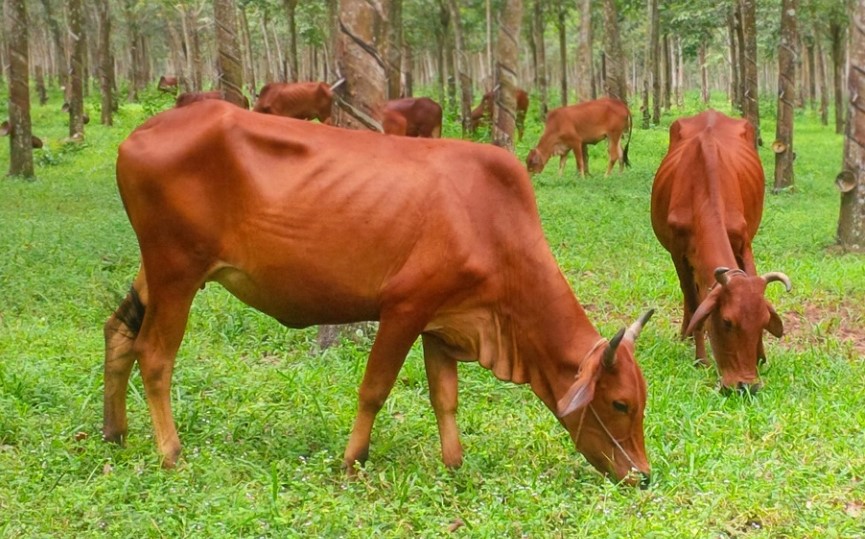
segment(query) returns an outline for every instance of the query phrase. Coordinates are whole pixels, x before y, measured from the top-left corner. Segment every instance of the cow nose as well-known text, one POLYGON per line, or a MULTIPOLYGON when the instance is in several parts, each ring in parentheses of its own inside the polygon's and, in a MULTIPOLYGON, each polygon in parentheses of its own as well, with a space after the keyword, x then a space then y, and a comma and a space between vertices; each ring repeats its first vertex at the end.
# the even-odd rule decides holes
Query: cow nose
POLYGON ((639 485, 641 490, 645 490, 650 486, 651 482, 651 477, 649 473, 644 472, 640 472, 641 479, 639 485))
POLYGON ((763 388, 763 383, 759 381, 751 383, 739 382, 734 386, 721 386, 721 393, 725 396, 729 396, 735 392, 741 394, 755 395, 763 388))

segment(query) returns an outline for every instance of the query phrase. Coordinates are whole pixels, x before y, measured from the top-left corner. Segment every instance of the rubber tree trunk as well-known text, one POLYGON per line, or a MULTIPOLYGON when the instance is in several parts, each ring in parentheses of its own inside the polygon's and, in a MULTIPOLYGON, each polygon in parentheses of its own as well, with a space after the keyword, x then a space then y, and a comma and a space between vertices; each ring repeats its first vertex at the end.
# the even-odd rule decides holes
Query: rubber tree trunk
POLYGON ((389 0, 388 4, 389 6, 387 16, 387 33, 385 43, 386 72, 387 86, 387 99, 398 99, 401 95, 401 73, 402 51, 402 0, 389 0))
POLYGON ((732 5, 728 10, 727 24, 728 28, 729 57, 730 69, 730 81, 729 96, 732 108, 741 112, 740 71, 738 50, 737 29, 736 31, 737 22, 732 5))
POLYGON ((336 96, 339 107, 337 118, 337 125, 354 129, 368 129, 382 131, 377 119, 379 107, 387 100, 386 70, 384 61, 376 45, 382 42, 385 16, 381 3, 372 4, 364 0, 341 0, 339 8, 339 32, 336 45, 336 61, 340 75, 345 78, 345 82, 336 89, 336 96))
POLYGON ((820 120, 822 125, 828 125, 828 93, 825 63, 825 57, 817 29, 815 23, 815 35, 818 36, 816 40, 816 54, 818 78, 818 83, 820 90, 820 120))
POLYGON ((544 21, 543 2, 540 0, 534 0, 533 7, 532 30, 533 44, 534 42, 536 63, 535 68, 535 77, 540 99, 540 104, 539 109, 542 121, 544 122, 548 108, 548 85, 544 31, 545 26, 544 21))
POLYGON ((592 17, 591 0, 579 0, 578 5, 580 17, 580 23, 577 50, 577 78, 576 85, 577 97, 580 102, 588 101, 594 99, 595 95, 593 90, 594 72, 592 49, 592 17))
POLYGON ((560 78, 560 100, 561 106, 566 106, 568 102, 567 60, 566 18, 566 9, 561 0, 559 0, 557 6, 557 15, 556 24, 559 42, 560 78))
POLYGON ((756 137, 756 144, 761 147, 762 143, 760 132, 757 57, 756 26, 756 0, 740 0, 741 21, 744 43, 744 90, 743 97, 744 117, 754 126, 756 137))
POLYGON ((99 25, 99 78, 101 98, 101 123, 110 127, 113 123, 114 96, 113 93, 113 73, 114 67, 110 41, 111 31, 111 20, 108 0, 97 0, 97 9, 99 25))
POLYGON ((83 22, 82 0, 69 0, 67 5, 68 11, 69 36, 71 47, 69 87, 69 136, 74 139, 84 139, 83 87, 84 57, 85 42, 83 22))
POLYGON ((865 94, 865 75, 861 68, 865 63, 865 3, 860 1, 855 4, 851 18, 851 40, 849 54, 848 93, 851 97, 848 110, 849 120, 845 139, 843 171, 839 175, 837 183, 842 192, 840 214, 837 236, 839 243, 844 249, 862 251, 865 247, 865 106, 862 101, 865 94))
MULTIPOLYGON (((55 11, 51 7, 49 0, 41 0, 54 45, 56 73, 58 85, 64 87, 68 88, 67 80, 68 74, 68 65, 66 57, 66 47, 64 46, 63 35, 58 22, 54 15, 55 11)), ((64 101, 68 101, 67 100, 64 94, 64 101)))
POLYGON ((647 11, 650 26, 646 52, 647 65, 644 66, 643 89, 643 128, 649 128, 651 122, 658 123, 660 118, 660 87, 658 62, 659 40, 659 27, 658 0, 647 0, 647 11), (650 92, 652 97, 652 101, 650 109, 650 92))
POLYGON ((516 93, 519 88, 517 76, 519 60, 519 39, 522 19, 523 5, 522 0, 506 0, 499 23, 496 47, 496 61, 495 70, 497 91, 495 95, 496 104, 493 108, 493 143, 510 151, 514 152, 514 135, 516 123, 516 93))
POLYGON ((297 0, 284 0, 283 4, 286 14, 288 24, 289 36, 288 58, 290 73, 289 80, 293 82, 298 82, 298 64, 297 41, 296 12, 297 0))
POLYGON ((4 10, 5 30, 9 56, 9 105, 10 139, 10 162, 9 175, 31 178, 34 174, 29 90, 28 25, 26 6, 26 0, 5 0, 4 10))
POLYGON ((448 0, 448 5, 454 36, 455 47, 454 51, 455 63, 455 67, 460 89, 460 106, 462 122, 462 132, 464 137, 469 128, 472 99, 472 87, 470 74, 463 39, 461 19, 457 0, 448 0))
POLYGON ((627 80, 625 74, 625 64, 619 32, 618 17, 615 0, 604 0, 604 59, 606 72, 605 83, 605 95, 627 102, 627 80))
POLYGON ((839 21, 833 20, 829 24, 829 29, 831 44, 831 52, 833 68, 833 81, 835 112, 835 131, 840 134, 844 132, 844 116, 845 108, 843 101, 842 75, 844 63, 844 28, 839 21))
POLYGON ((775 156, 775 174, 773 191, 778 192, 783 189, 792 187, 794 183, 794 172, 793 165, 795 157, 793 142, 794 124, 793 120, 796 103, 796 66, 798 54, 797 48, 799 43, 796 20, 797 12, 797 0, 782 0, 780 41, 778 50, 779 68, 776 139, 772 146, 775 156))
POLYGON ((217 60, 218 80, 218 86, 225 94, 227 100, 241 107, 247 108, 242 90, 243 86, 243 70, 239 43, 237 19, 234 0, 214 0, 214 20, 216 28, 216 43, 218 54, 217 60))

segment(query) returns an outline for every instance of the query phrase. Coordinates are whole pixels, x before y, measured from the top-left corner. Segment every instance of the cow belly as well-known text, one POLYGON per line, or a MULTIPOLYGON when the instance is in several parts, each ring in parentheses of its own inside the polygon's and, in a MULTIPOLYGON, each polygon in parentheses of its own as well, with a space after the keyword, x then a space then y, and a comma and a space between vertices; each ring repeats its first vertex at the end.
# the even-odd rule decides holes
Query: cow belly
POLYGON ((207 279, 219 283, 233 295, 248 305, 274 318, 284 325, 295 328, 300 328, 318 324, 335 324, 379 319, 377 303, 371 294, 364 294, 345 286, 332 282, 325 286, 317 284, 313 275, 308 279, 294 275, 286 274, 281 278, 262 272, 252 273, 235 267, 220 267, 207 279))

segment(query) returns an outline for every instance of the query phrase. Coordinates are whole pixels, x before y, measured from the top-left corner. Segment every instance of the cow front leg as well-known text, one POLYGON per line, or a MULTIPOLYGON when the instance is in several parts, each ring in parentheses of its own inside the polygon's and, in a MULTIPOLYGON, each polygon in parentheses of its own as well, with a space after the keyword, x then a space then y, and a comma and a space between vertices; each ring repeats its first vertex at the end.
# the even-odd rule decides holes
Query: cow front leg
POLYGON ((160 291, 158 295, 152 290, 149 306, 146 311, 141 331, 133 346, 138 359, 147 402, 153 424, 158 449, 162 457, 162 465, 166 468, 174 468, 180 455, 181 447, 172 414, 170 400, 170 387, 176 355, 181 343, 187 321, 189 310, 196 287, 184 290, 176 288, 160 291))
POLYGON ((442 341, 437 337, 425 333, 422 337, 425 366, 430 392, 430 400, 435 413, 441 442, 442 460, 447 468, 458 468, 462 463, 463 452, 459 438, 459 433, 456 421, 456 414, 458 402, 458 389, 457 360, 445 352, 442 341))
POLYGON ((359 392, 357 414, 344 455, 343 465, 349 474, 353 474, 355 462, 362 464, 368 459, 371 433, 375 418, 390 393, 411 346, 420 332, 399 316, 381 318, 378 332, 371 350, 359 392))
POLYGON ((577 166, 579 174, 581 178, 585 178, 587 174, 588 170, 587 164, 588 158, 588 154, 587 145, 584 143, 580 143, 574 149, 574 153, 576 157, 577 161, 577 166))
MULTIPOLYGON (((685 256, 680 258, 675 256, 672 257, 683 295, 683 318, 680 333, 680 338, 684 339, 686 330, 690 323, 691 319, 699 304, 697 291, 693 276, 692 269, 685 256)), ((708 365, 705 348, 704 333, 703 329, 696 329, 693 334, 695 345, 695 363, 704 366, 708 365)))
POLYGON ((565 168, 568 154, 567 150, 560 154, 560 160, 558 170, 558 176, 561 177, 565 168))

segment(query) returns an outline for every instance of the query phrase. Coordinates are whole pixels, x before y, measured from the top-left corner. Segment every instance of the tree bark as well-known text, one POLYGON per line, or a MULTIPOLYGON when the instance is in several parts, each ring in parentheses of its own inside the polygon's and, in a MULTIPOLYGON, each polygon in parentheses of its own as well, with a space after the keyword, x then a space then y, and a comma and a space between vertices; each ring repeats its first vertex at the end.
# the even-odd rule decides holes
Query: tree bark
POLYGON ((546 56, 544 36, 544 21, 543 4, 541 0, 534 0, 533 9, 532 32, 534 45, 536 53, 535 80, 539 91, 540 101, 540 110, 542 122, 545 119, 548 108, 548 84, 546 62, 546 56))
POLYGON ((707 50, 705 43, 701 43, 698 47, 698 57, 700 74, 701 90, 701 100, 703 104, 708 104, 710 99, 710 93, 708 77, 707 56, 707 50))
POLYGON ((68 0, 69 32, 70 36, 72 53, 70 58, 69 99, 69 136, 74 139, 83 139, 84 133, 83 92, 84 50, 85 46, 82 5, 82 0, 68 0))
POLYGON ((566 106, 568 102, 567 60, 567 46, 565 21, 566 17, 566 11, 562 0, 558 0, 557 5, 557 16, 556 23, 559 41, 559 48, 560 70, 561 74, 560 83, 560 100, 561 106, 566 106))
POLYGON ((732 108, 741 112, 740 76, 739 53, 738 55, 737 24, 735 14, 735 8, 731 6, 728 10, 728 31, 729 51, 730 73, 731 79, 729 95, 732 108))
POLYGON ((131 60, 129 77, 130 81, 129 88, 129 98, 137 101, 139 92, 147 82, 142 78, 143 68, 142 64, 144 60, 142 36, 140 34, 135 0, 126 0, 124 4, 124 12, 129 34, 128 38, 131 60))
POLYGON ((577 50, 577 71, 578 75, 576 85, 577 93, 577 97, 580 102, 590 101, 596 97, 593 89, 594 75, 594 70, 592 52, 592 23, 591 0, 579 0, 578 4, 580 15, 580 25, 577 50))
POLYGON ((341 0, 339 8, 339 32, 336 45, 336 61, 341 76, 346 80, 336 91, 337 102, 339 106, 337 117, 337 125, 353 129, 368 129, 382 131, 378 121, 379 108, 386 100, 386 65, 376 45, 382 42, 385 17, 381 4, 373 4, 364 0, 341 0))
POLYGON ((670 110, 671 105, 673 70, 673 63, 671 60, 671 49, 670 45, 671 39, 669 35, 665 34, 662 41, 663 45, 663 62, 664 78, 663 101, 664 110, 670 110))
MULTIPOLYGON (((40 65, 36 65, 34 69, 34 74, 36 89, 39 100, 39 105, 43 106, 48 102, 47 90, 45 84, 43 67, 40 65)), ((0 46, 5 46, 4 44, 0 43, 0 46)), ((1 78, 0 82, 2 82, 1 78)))
POLYGON ((647 0, 647 6, 649 25, 649 33, 646 51, 646 63, 644 67, 643 86, 642 126, 645 130, 650 127, 650 122, 658 123, 660 118, 660 92, 658 60, 659 30, 658 0, 647 0), (650 89, 652 96, 652 106, 650 111, 650 89))
POLYGON ((293 82, 298 82, 298 62, 297 41, 296 12, 297 0, 284 0, 284 6, 287 18, 289 34, 289 41, 288 56, 290 72, 289 80, 293 82))
POLYGON ((832 20, 829 25, 829 29, 831 44, 831 51, 833 67, 833 81, 835 112, 835 131, 839 134, 844 133, 844 112, 842 80, 842 75, 844 63, 844 28, 839 21, 832 20))
POLYGON ((248 87, 249 93, 254 96, 257 88, 254 61, 252 50, 250 31, 248 18, 245 9, 241 3, 238 10, 240 16, 239 27, 243 52, 241 57, 243 66, 243 78, 248 87))
POLYGON ((387 87, 387 99, 398 99, 401 95, 401 72, 402 50, 402 0, 389 0, 388 5, 387 22, 387 32, 385 44, 386 69, 387 87))
POLYGON ((815 33, 816 55, 820 94, 820 116, 821 124, 825 126, 828 125, 828 93, 825 63, 825 58, 819 36, 820 35, 815 22, 815 33))
POLYGON ((216 28, 216 43, 218 51, 217 65, 218 73, 218 86, 225 94, 227 100, 241 107, 247 108, 242 90, 243 86, 243 70, 240 49, 238 39, 238 30, 234 0, 214 0, 214 20, 216 28))
POLYGON ((605 68, 606 68, 605 89, 606 95, 627 102, 627 82, 625 74, 625 66, 618 26, 618 14, 616 9, 615 0, 604 0, 604 27, 605 31, 604 46, 605 68))
POLYGON ((471 79, 467 64, 463 39, 462 30, 461 19, 457 0, 448 0, 448 4, 450 13, 454 35, 455 47, 454 53, 455 59, 455 67, 458 77, 461 97, 460 101, 460 105, 462 121, 462 132, 464 137, 469 128, 472 99, 472 88, 471 79))
POLYGON ((101 99, 101 124, 109 126, 113 125, 113 77, 112 73, 114 68, 110 45, 111 21, 108 0, 97 0, 97 6, 99 25, 99 76, 101 99))
POLYGON ((757 58, 756 29, 756 0, 740 0, 741 21, 744 43, 744 85, 743 102, 745 118, 752 124, 755 130, 757 146, 762 146, 760 131, 757 58))
POLYGON ((851 18, 851 37, 849 69, 848 73, 849 119, 845 141, 843 170, 837 182, 842 191, 840 213, 837 235, 839 243, 844 249, 862 251, 865 247, 865 100, 865 74, 862 69, 865 64, 865 3, 856 1, 851 18))
POLYGON ((522 0, 506 0, 499 24, 496 53, 496 86, 498 90, 495 95, 496 105, 493 109, 493 143, 510 151, 514 152, 514 136, 516 121, 516 93, 519 88, 517 76, 519 57, 519 39, 523 7, 522 0))
POLYGON ((796 62, 798 54, 797 46, 798 40, 796 19, 797 13, 797 0, 782 0, 780 42, 778 51, 779 69, 776 138, 772 148, 775 153, 775 166, 774 193, 794 185, 794 173, 793 164, 795 157, 793 142, 793 120, 796 101, 796 62))
POLYGON ((806 61, 807 63, 807 69, 809 74, 807 87, 808 89, 808 99, 810 107, 813 111, 816 106, 816 81, 817 77, 815 69, 815 40, 812 36, 805 39, 805 45, 807 53, 806 61))
MULTIPOLYGON (((54 44, 55 52, 55 64, 57 71, 56 73, 58 85, 68 89, 67 78, 68 80, 68 65, 66 57, 66 49, 64 45, 63 35, 61 31, 60 26, 53 14, 54 12, 50 5, 49 0, 41 0, 54 44)), ((67 100, 64 93, 64 101, 68 101, 67 100)))
POLYGON ((5 0, 4 16, 9 57, 9 103, 10 141, 10 162, 9 175, 30 178, 34 175, 29 87, 29 46, 28 23, 26 7, 26 0, 5 0))

